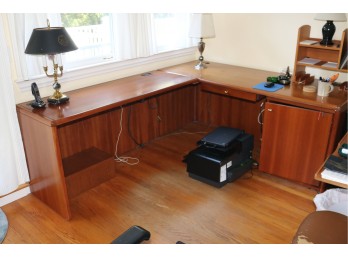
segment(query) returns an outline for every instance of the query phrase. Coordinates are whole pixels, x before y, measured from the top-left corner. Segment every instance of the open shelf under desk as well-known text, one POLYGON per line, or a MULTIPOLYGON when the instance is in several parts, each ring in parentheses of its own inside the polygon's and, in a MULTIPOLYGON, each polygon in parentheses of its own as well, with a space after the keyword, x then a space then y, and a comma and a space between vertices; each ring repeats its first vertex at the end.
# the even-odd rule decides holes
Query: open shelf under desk
POLYGON ((63 159, 63 165, 68 195, 70 199, 78 195, 83 192, 92 188, 112 178, 115 174, 114 162, 113 156, 97 148, 93 147, 63 159))

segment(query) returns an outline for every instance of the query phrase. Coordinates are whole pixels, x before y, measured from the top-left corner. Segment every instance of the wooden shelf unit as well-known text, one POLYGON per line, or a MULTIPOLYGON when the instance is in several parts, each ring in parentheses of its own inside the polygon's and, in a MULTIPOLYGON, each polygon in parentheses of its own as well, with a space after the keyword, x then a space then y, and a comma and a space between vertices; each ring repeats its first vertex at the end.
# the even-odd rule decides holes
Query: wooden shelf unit
POLYGON ((347 35, 347 28, 342 33, 341 40, 333 40, 334 45, 330 46, 326 46, 320 45, 321 38, 314 38, 310 37, 310 32, 311 28, 308 24, 300 27, 298 31, 298 35, 296 51, 296 55, 293 74, 295 75, 293 77, 296 81, 296 72, 305 72, 306 67, 310 67, 320 69, 333 71, 338 72, 347 72, 347 66, 340 70, 341 63, 347 54, 347 42, 348 44, 347 35), (313 64, 309 64, 301 63, 299 62, 305 58, 311 58, 320 60, 320 62, 313 64), (313 40, 319 42, 314 44, 301 44, 305 40, 313 40), (336 63, 338 64, 334 67, 330 67, 322 66, 329 62, 336 63))

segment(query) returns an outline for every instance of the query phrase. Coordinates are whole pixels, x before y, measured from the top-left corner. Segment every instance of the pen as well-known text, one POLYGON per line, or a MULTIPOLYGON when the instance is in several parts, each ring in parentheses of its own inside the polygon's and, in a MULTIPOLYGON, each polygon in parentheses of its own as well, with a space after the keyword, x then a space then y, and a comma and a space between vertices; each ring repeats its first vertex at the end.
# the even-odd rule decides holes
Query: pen
POLYGON ((329 81, 332 82, 333 82, 339 77, 339 73, 337 73, 331 76, 329 81))

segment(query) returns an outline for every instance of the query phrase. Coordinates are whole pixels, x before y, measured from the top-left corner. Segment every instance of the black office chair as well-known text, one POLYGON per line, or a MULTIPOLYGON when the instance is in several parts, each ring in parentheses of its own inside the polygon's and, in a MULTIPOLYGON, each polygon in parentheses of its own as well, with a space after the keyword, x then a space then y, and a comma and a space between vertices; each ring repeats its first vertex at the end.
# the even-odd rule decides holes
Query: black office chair
POLYGON ((111 242, 111 244, 139 244, 145 240, 149 240, 151 235, 150 232, 140 226, 134 225, 124 232, 118 237, 111 242))
MULTIPOLYGON (((118 237, 111 242, 111 244, 139 244, 143 242, 145 240, 149 240, 151 235, 150 232, 140 226, 134 225, 124 232, 118 237)), ((185 244, 185 243, 181 241, 177 241, 176 244, 185 244)))

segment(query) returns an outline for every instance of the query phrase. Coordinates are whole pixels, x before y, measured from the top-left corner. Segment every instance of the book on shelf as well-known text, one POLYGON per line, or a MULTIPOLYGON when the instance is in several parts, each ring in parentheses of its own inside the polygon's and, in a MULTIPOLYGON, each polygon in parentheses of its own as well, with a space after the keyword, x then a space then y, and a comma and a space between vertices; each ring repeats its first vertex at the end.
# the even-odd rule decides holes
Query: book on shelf
POLYGON ((310 58, 306 57, 299 61, 299 63, 306 64, 311 64, 313 65, 318 63, 322 61, 321 60, 313 58, 310 58))
POLYGON ((321 172, 321 177, 325 179, 341 183, 346 184, 348 184, 348 175, 346 174, 335 172, 328 169, 324 169, 322 173, 321 172))
POLYGON ((348 51, 345 56, 346 57, 343 57, 339 68, 342 69, 345 67, 347 67, 348 65, 347 66, 348 60, 348 51))
POLYGON ((348 174, 347 165, 347 159, 345 159, 345 158, 332 155, 327 159, 327 160, 324 165, 325 168, 334 172, 335 172, 347 175, 348 174))
POLYGON ((300 44, 305 45, 313 45, 319 42, 320 41, 312 40, 304 40, 300 42, 300 44))
POLYGON ((338 63, 332 62, 327 62, 322 65, 324 67, 334 68, 337 68, 338 63))

